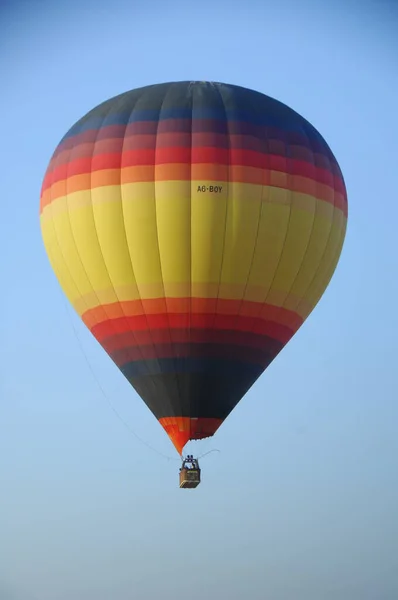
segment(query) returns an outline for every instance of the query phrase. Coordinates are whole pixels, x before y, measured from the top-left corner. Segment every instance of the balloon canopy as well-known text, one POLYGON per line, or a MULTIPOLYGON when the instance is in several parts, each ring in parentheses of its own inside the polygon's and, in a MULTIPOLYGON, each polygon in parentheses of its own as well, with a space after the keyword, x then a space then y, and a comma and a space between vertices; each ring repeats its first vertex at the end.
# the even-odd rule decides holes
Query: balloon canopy
POLYGON ((188 440, 212 436, 237 404, 304 322, 323 294, 338 263, 346 231, 347 199, 343 175, 328 145, 312 125, 289 107, 259 92, 232 85, 208 82, 175 82, 148 86, 121 94, 96 107, 74 125, 57 146, 43 181, 40 211, 42 234, 49 259, 63 290, 80 317, 168 433, 179 454, 188 440))

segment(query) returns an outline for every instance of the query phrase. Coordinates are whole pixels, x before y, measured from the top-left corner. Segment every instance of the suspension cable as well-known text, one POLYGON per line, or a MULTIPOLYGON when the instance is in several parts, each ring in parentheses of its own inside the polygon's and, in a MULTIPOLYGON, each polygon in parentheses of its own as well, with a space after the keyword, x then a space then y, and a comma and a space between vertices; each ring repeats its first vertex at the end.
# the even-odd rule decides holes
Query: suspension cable
POLYGON ((94 370, 87 355, 70 312, 70 308, 68 303, 61 290, 59 289, 64 303, 65 309, 68 315, 68 318, 72 326, 72 329, 81 351, 88 367, 104 399, 114 414, 121 422, 129 433, 141 443, 154 452, 167 460, 180 461, 179 458, 169 456, 158 450, 138 435, 131 427, 116 408, 105 391, 94 370))

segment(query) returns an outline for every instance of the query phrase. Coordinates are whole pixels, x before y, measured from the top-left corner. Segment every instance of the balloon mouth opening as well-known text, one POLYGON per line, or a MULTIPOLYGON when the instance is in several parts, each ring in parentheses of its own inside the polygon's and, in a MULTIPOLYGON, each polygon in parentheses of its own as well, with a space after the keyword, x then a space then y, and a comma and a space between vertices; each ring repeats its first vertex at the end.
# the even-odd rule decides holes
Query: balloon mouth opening
POLYGON ((165 417, 158 420, 166 432, 178 452, 182 457, 183 449, 189 441, 201 440, 213 436, 222 423, 223 419, 196 417, 165 417))

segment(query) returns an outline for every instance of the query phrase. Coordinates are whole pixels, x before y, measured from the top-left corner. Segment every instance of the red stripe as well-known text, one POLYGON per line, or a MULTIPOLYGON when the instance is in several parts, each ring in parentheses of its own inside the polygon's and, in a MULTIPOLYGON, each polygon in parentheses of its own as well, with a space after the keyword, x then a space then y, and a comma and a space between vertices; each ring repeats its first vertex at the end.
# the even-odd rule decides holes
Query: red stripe
POLYGON ((183 329, 186 329, 190 314, 208 314, 213 320, 215 312, 219 315, 227 315, 259 319, 279 323, 291 332, 296 332, 303 322, 303 318, 293 311, 265 303, 246 300, 235 300, 220 298, 181 297, 177 298, 161 297, 160 298, 144 299, 110 303, 95 307, 86 311, 81 317, 89 329, 104 321, 132 316, 171 313, 183 314, 187 317, 183 329))
POLYGON ((56 165, 60 165, 78 158, 90 157, 94 155, 118 153, 125 151, 145 149, 182 147, 191 148, 231 148, 235 150, 243 149, 281 157, 286 160, 286 151, 289 150, 289 158, 303 161, 324 169, 341 178, 341 173, 337 164, 324 155, 313 151, 309 148, 295 145, 287 148, 285 143, 274 139, 262 139, 248 135, 207 132, 197 132, 192 134, 188 132, 173 131, 169 132, 150 134, 137 134, 121 137, 114 134, 114 137, 99 136, 95 139, 78 144, 69 149, 64 149, 54 154, 47 171, 52 171, 56 165))
POLYGON ((304 161, 248 150, 217 148, 189 148, 182 147, 178 148, 164 148, 131 150, 119 153, 96 155, 89 157, 79 158, 68 163, 57 166, 51 171, 46 174, 43 184, 43 191, 55 183, 72 176, 107 169, 117 169, 136 166, 149 166, 165 164, 217 164, 250 167, 287 173, 291 175, 305 177, 329 186, 345 195, 345 189, 342 180, 327 170, 304 161))
MULTIPOLYGON (((283 325, 262 319, 232 315, 190 314, 190 326, 194 329, 223 329, 250 332, 271 337, 283 343, 287 343, 292 336, 292 331, 283 325)), ((116 334, 121 334, 131 331, 142 331, 156 329, 182 329, 187 327, 187 314, 168 313, 164 314, 152 314, 117 318, 104 321, 92 327, 91 332, 101 344, 104 339, 116 334)))

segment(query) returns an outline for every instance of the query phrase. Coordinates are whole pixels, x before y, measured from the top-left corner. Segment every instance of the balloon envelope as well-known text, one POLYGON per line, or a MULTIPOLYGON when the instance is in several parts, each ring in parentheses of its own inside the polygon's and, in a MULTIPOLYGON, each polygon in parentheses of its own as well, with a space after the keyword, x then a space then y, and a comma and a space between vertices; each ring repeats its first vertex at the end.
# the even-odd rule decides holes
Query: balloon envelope
POLYGON ((347 216, 346 190, 340 168, 324 139, 306 120, 285 105, 258 92, 231 85, 202 82, 177 82, 149 86, 124 93, 103 103, 79 120, 62 139, 50 162, 42 187, 40 214, 42 232, 49 259, 63 289, 81 318, 160 422, 180 453, 188 440, 212 436, 239 401, 304 322, 324 292, 337 265, 345 235, 347 216))

